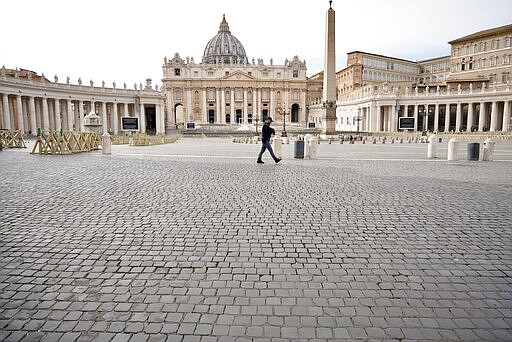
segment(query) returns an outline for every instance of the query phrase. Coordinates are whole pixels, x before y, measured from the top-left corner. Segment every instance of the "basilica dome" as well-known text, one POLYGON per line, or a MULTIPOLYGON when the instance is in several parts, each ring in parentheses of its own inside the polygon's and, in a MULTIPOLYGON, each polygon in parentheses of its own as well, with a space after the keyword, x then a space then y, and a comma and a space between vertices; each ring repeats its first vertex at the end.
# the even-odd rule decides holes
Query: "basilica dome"
POLYGON ((203 63, 213 64, 222 62, 227 64, 232 63, 241 63, 245 62, 247 58, 245 50, 242 44, 236 37, 232 35, 229 29, 229 26, 224 16, 219 28, 218 34, 211 39, 206 46, 203 56, 203 63))

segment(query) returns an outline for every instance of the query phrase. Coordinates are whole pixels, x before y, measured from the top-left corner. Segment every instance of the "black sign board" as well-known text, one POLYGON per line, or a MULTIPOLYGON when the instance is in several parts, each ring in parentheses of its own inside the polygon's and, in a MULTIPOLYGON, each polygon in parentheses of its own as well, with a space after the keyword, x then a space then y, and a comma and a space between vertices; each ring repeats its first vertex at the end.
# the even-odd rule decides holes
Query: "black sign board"
POLYGON ((308 124, 308 128, 315 128, 315 123, 313 122, 309 122, 308 124))
POLYGON ((138 118, 134 117, 123 117, 121 118, 122 122, 122 128, 120 129, 127 131, 138 131, 139 129, 139 127, 138 118))
POLYGON ((195 123, 193 122, 189 122, 187 123, 186 124, 186 128, 189 129, 195 129, 195 123))
POLYGON ((399 120, 399 129, 414 129, 414 124, 415 122, 414 117, 400 117, 399 120))

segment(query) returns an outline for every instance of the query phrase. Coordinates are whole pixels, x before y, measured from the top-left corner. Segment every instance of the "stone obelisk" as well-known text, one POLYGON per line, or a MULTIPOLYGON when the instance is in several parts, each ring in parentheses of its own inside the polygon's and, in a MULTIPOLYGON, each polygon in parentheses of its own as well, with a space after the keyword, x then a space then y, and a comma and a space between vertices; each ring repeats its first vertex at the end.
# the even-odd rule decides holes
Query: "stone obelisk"
POLYGON ((335 82, 336 78, 335 47, 335 12, 332 8, 332 0, 329 2, 330 6, 326 14, 326 23, 324 61, 323 90, 322 104, 323 108, 322 119, 322 133, 326 135, 334 135, 336 130, 335 124, 336 122, 336 86, 335 82))

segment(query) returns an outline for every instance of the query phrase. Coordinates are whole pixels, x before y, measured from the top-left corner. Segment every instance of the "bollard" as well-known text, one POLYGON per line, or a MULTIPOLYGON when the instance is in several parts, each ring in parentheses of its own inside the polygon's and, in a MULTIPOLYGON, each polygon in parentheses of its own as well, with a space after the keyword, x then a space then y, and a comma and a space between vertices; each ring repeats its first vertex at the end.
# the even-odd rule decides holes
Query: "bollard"
POLYGON ((309 153, 308 155, 309 159, 317 159, 317 154, 318 144, 317 142, 318 138, 316 137, 312 137, 309 142, 309 150, 308 148, 309 153))
POLYGON ((448 153, 447 160, 450 161, 457 161, 458 159, 458 152, 457 147, 458 149, 458 143, 457 139, 453 138, 449 140, 448 147, 448 153))
POLYGON ((306 157, 309 156, 310 142, 310 141, 313 137, 313 135, 311 134, 306 134, 304 137, 304 142, 305 146, 304 147, 305 149, 304 154, 306 157))
POLYGON ((479 150, 480 144, 478 143, 468 143, 467 148, 467 159, 470 161, 478 161, 479 159, 479 150))
POLYGON ((273 147, 274 153, 278 159, 282 157, 282 138, 279 136, 275 136, 273 139, 273 147))
POLYGON ((494 147, 496 142, 494 141, 489 138, 484 141, 483 155, 482 158, 483 161, 493 161, 494 159, 494 147))
POLYGON ((403 138, 400 138, 400 142, 402 145, 403 141, 403 138))
POLYGON ((392 136, 391 141, 391 143, 394 144, 395 142, 395 140, 392 136))
POLYGON ((376 138, 373 138, 372 140, 372 144, 376 144, 376 138))
POLYGON ((435 135, 431 135, 428 139, 428 147, 427 158, 429 159, 433 159, 437 157, 436 154, 436 143, 435 141, 436 137, 435 135))
POLYGON ((107 132, 105 132, 102 136, 101 141, 102 139, 102 154, 106 154, 110 155, 111 153, 111 148, 112 142, 110 134, 107 132))
POLYGON ((364 143, 365 145, 366 140, 364 137, 361 141, 363 145, 364 143))

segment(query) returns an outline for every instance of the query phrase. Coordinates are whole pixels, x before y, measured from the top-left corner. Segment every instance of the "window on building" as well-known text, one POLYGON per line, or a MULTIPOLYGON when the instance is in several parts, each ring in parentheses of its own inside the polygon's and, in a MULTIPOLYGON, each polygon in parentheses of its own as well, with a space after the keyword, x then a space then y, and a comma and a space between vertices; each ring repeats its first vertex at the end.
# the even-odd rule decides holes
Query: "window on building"
POLYGON ((180 68, 175 68, 174 70, 174 74, 175 76, 179 76, 181 75, 181 71, 180 68))
POLYGON ((504 47, 507 48, 511 47, 511 39, 512 38, 509 37, 505 38, 504 43, 504 47))
POLYGON ((492 84, 496 82, 496 74, 490 74, 489 76, 489 80, 490 84, 492 84))
POLYGON ((194 71, 194 77, 198 77, 199 74, 198 71, 194 71))
POLYGON ((298 70, 293 70, 292 77, 294 78, 298 78, 298 70))
POLYGON ((182 99, 182 95, 180 90, 176 90, 176 100, 180 100, 182 99))
POLYGON ((509 54, 507 54, 503 56, 503 64, 510 64, 510 57, 511 55, 509 54))
POLYGON ((294 91, 293 94, 293 98, 294 100, 298 100, 299 99, 299 95, 297 91, 294 91))
POLYGON ((230 99, 230 92, 231 91, 227 90, 225 92, 225 100, 229 101, 230 99))
POLYGON ((479 45, 479 52, 484 52, 485 50, 485 42, 481 42, 479 45))
POLYGON ((208 90, 208 100, 213 100, 215 99, 214 92, 213 90, 208 90))
POLYGON ((498 49, 499 45, 499 40, 493 40, 492 43, 492 49, 498 49))
POLYGON ((496 66, 496 59, 494 56, 490 58, 490 66, 496 66))
POLYGON ((465 70, 466 64, 466 59, 464 58, 462 58, 462 61, 460 66, 460 70, 463 71, 465 70))
POLYGON ((229 71, 226 71, 225 74, 225 76, 228 76, 229 75, 229 71))
POLYGON ((252 72, 248 72, 248 75, 251 76, 252 76, 252 72))
POLYGON ((235 99, 237 100, 241 100, 242 98, 242 94, 240 90, 236 90, 235 93, 235 99))
POLYGON ((277 72, 277 77, 280 78, 281 77, 281 73, 279 72, 277 72))
POLYGON ((469 60, 468 66, 468 70, 472 70, 473 68, 473 57, 470 57, 469 60))
POLYGON ((507 83, 509 80, 509 74, 508 72, 504 72, 502 75, 502 83, 507 83))
POLYGON ((252 100, 252 91, 249 91, 247 95, 248 96, 248 100, 252 100))
POLYGON ((263 90, 262 93, 262 99, 264 100, 268 100, 268 92, 267 90, 263 90))
POLYGON ((208 74, 209 77, 213 77, 214 75, 213 71, 209 71, 208 74))

